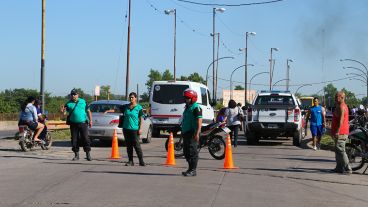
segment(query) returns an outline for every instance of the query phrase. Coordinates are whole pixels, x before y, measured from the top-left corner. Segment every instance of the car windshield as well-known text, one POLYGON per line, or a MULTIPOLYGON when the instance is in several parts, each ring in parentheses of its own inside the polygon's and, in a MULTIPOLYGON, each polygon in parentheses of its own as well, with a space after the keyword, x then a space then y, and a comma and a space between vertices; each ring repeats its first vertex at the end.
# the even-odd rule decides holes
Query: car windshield
POLYGON ((112 110, 109 112, 115 113, 119 113, 120 111, 119 109, 120 105, 116 104, 91 104, 90 107, 89 106, 91 112, 102 113, 107 111, 108 110, 112 110))
POLYGON ((296 104, 294 102, 292 96, 258 96, 258 97, 255 103, 257 105, 281 105, 292 106, 296 104))
POLYGON ((159 85, 155 85, 153 91, 153 101, 157 103, 166 104, 180 104, 185 103, 185 101, 183 97, 183 93, 185 89, 189 88, 189 86, 187 85, 177 85, 165 84, 161 84, 159 85))

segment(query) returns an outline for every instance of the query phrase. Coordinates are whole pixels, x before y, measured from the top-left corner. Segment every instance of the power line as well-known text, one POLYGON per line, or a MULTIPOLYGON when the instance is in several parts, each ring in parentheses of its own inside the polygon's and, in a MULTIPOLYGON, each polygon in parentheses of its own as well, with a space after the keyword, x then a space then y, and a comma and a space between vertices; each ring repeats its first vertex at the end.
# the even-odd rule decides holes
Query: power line
POLYGON ((222 4, 206 3, 202 3, 193 1, 185 0, 175 0, 177 1, 185 3, 193 4, 197 5, 206 6, 224 6, 231 7, 248 6, 254 5, 267 4, 274 3, 284 1, 282 0, 275 0, 271 1, 257 2, 250 3, 232 4, 222 4))

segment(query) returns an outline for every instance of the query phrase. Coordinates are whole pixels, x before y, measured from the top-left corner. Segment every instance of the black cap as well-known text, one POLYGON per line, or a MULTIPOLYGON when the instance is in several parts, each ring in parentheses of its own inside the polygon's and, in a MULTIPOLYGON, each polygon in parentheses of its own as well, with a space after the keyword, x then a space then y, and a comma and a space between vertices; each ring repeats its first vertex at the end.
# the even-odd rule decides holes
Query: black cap
POLYGON ((72 95, 78 94, 78 91, 76 89, 72 89, 70 93, 72 95))

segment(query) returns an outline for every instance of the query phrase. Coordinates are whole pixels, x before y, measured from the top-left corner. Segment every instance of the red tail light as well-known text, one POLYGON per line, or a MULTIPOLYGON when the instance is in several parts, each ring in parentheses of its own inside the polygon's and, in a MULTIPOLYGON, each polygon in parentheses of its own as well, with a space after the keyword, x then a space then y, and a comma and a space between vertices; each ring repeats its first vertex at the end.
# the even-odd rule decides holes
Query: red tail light
POLYGON ((23 127, 19 127, 19 132, 22 133, 23 133, 25 128, 22 126, 23 127))
POLYGON ((113 120, 109 123, 110 125, 119 124, 119 119, 115 119, 113 120))
POLYGON ((248 120, 249 121, 253 120, 252 119, 252 108, 249 107, 247 111, 248 116, 247 114, 248 120))
POLYGON ((300 109, 294 109, 294 122, 299 122, 300 109))

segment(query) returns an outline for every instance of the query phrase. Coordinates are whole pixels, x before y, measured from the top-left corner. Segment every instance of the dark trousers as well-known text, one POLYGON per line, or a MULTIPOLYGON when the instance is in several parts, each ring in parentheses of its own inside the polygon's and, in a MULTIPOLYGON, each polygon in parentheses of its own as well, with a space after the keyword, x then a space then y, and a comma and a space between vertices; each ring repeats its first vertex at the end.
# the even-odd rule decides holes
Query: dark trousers
POLYGON ((73 152, 79 152, 79 147, 82 146, 83 146, 84 151, 87 152, 91 151, 91 142, 88 135, 88 124, 86 123, 71 123, 70 126, 71 137, 72 149, 73 152))
POLYGON ((227 127, 231 130, 230 135, 230 137, 232 141, 232 144, 235 146, 237 146, 237 142, 238 136, 239 126, 241 125, 232 125, 227 127))
POLYGON ((190 131, 182 134, 183 138, 183 147, 184 155, 189 166, 189 170, 196 170, 198 161, 198 143, 194 138, 194 131, 190 131))
POLYGON ((127 152, 129 161, 133 161, 133 147, 135 150, 138 157, 140 163, 141 162, 143 161, 143 155, 139 140, 138 131, 136 130, 123 129, 124 138, 126 143, 127 148, 127 152))

